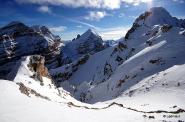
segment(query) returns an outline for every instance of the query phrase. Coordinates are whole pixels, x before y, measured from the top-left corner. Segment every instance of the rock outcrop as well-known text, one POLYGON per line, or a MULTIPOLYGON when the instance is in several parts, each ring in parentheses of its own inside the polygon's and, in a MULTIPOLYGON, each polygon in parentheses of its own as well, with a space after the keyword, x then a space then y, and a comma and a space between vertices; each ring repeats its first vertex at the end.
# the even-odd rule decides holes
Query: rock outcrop
POLYGON ((30 57, 30 61, 28 65, 28 67, 29 67, 31 71, 35 72, 34 77, 41 81, 42 82, 43 82, 42 77, 46 77, 50 78, 48 70, 44 65, 45 61, 44 57, 39 55, 34 55, 30 57))
POLYGON ((169 31, 172 27, 171 25, 165 24, 161 27, 161 31, 164 33, 169 31))

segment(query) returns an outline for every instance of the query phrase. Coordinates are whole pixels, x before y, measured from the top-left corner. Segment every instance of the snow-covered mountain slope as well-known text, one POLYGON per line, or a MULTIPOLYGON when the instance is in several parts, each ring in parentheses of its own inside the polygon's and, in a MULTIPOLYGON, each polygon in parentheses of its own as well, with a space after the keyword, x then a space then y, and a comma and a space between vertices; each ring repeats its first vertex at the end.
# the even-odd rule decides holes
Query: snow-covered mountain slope
POLYGON ((120 42, 117 46, 108 48, 93 55, 86 55, 75 61, 70 64, 54 69, 52 69, 49 71, 54 79, 60 83, 57 85, 61 86, 68 91, 70 91, 73 95, 75 97, 78 99, 81 99, 81 94, 88 92, 89 88, 90 90, 92 86, 94 86, 98 85, 104 82, 111 77, 111 76, 119 65, 120 65, 131 56, 135 53, 134 48, 128 48, 125 44, 121 43, 120 42), (79 85, 80 85, 79 88, 75 86, 79 85))
MULTIPOLYGON (((116 46, 108 48, 93 55, 91 55, 85 63, 81 65, 78 65, 77 69, 73 72, 71 67, 75 67, 74 62, 66 66, 60 68, 54 69, 50 71, 52 75, 59 77, 60 81, 61 82, 61 78, 66 74, 70 74, 68 78, 62 80, 66 82, 61 83, 61 86, 65 89, 69 91, 79 100, 91 103, 102 101, 110 100, 115 98, 120 95, 128 92, 127 90, 136 85, 140 83, 143 79, 148 78, 160 72, 167 70, 175 65, 183 65, 185 60, 183 56, 185 52, 184 48, 184 44, 185 36, 184 37, 185 30, 184 28, 180 28, 177 26, 175 26, 159 23, 160 24, 148 27, 144 25, 139 26, 136 30, 131 33, 132 38, 127 39, 123 41, 116 46)), ((154 8, 150 10, 159 11, 160 13, 161 8, 154 8), (160 9, 156 10, 155 9, 160 9)), ((146 87, 144 88, 148 90, 150 88, 146 87)), ((161 80, 159 84, 163 84, 161 80)), ((177 83, 180 81, 176 81, 176 85, 177 83)), ((166 82, 170 82, 169 80, 166 82)))
MULTIPOLYGON (((64 121, 79 121, 83 122, 87 121, 98 122, 105 121, 110 122, 115 121, 119 122, 126 121, 138 122, 147 121, 168 121, 175 121, 177 117, 179 121, 185 118, 184 110, 177 103, 178 107, 170 106, 173 108, 169 108, 162 106, 151 106, 149 110, 147 105, 133 105, 128 104, 129 103, 134 101, 127 99, 127 104, 127 106, 120 104, 123 101, 119 100, 110 101, 106 103, 102 103, 94 105, 90 105, 79 102, 72 98, 66 91, 61 88, 57 90, 52 83, 51 79, 42 76, 43 81, 43 85, 39 84, 42 82, 35 76, 40 74, 37 71, 43 71, 36 68, 35 72, 34 64, 40 65, 36 67, 38 67, 44 63, 43 57, 36 55, 32 56, 28 56, 21 59, 16 72, 16 75, 13 81, 0 80, 0 109, 0 122, 22 122, 29 121, 27 122, 38 121, 53 121, 57 122, 64 121), (104 117, 109 115, 106 119, 104 117), (161 114, 158 112, 163 111, 161 114), (78 117, 82 115, 84 117, 78 117), (111 114, 114 112, 115 114, 111 114)), ((134 100, 139 100, 138 98, 134 100)))
MULTIPOLYGON (((109 122, 116 121, 116 122, 129 121, 135 122, 154 121, 158 122, 163 121, 167 121, 176 122, 177 120, 182 121, 185 119, 185 115, 179 111, 183 111, 183 109, 179 109, 175 106, 173 106, 166 111, 159 112, 163 110, 163 106, 157 107, 157 110, 160 109, 159 111, 150 111, 150 109, 146 110, 147 111, 142 111, 141 107, 142 108, 147 108, 148 104, 139 105, 138 103, 132 104, 132 106, 140 106, 141 108, 137 109, 132 108, 123 108, 121 104, 116 104, 115 102, 111 104, 107 104, 95 105, 91 108, 92 107, 85 106, 80 104, 76 107, 70 104, 62 103, 58 103, 35 97, 28 97, 20 92, 18 85, 11 81, 4 81, 0 80, 0 92, 1 90, 0 99, 0 108, 1 106, 0 115, 0 120, 3 122, 22 122, 29 121, 27 122, 38 121, 53 121, 57 122, 64 121, 79 121, 83 122, 90 121, 94 122, 94 121, 98 122, 105 121, 109 122), (82 115, 84 117, 78 117, 82 115), (173 112, 176 113, 177 114, 173 114, 173 112)), ((127 99, 126 104, 134 101, 127 99)), ((139 100, 138 98, 134 100, 139 100)))
POLYGON ((90 29, 85 32, 85 33, 80 36, 79 34, 77 37, 77 38, 66 44, 62 49, 61 55, 62 55, 61 57, 67 58, 71 61, 73 61, 77 59, 83 55, 90 53, 94 53, 100 51, 104 49, 103 42, 102 38, 94 31, 95 30, 90 29))
MULTIPOLYGON (((180 92, 180 87, 177 87, 180 83, 183 90, 185 84, 183 74, 184 74, 183 67, 184 69, 185 60, 183 56, 185 52, 184 47, 185 41, 184 43, 185 38, 184 35, 181 35, 182 30, 174 26, 168 33, 158 34, 153 38, 152 43, 156 43, 151 46, 147 46, 142 50, 137 53, 118 67, 110 79, 103 83, 97 86, 90 90, 88 100, 91 99, 90 101, 92 102, 97 98, 102 101, 102 100, 106 100, 114 98, 122 94, 126 94, 129 96, 140 93, 141 94, 146 94, 152 92, 152 90, 162 92, 162 90, 157 90, 161 88, 162 89, 169 90, 173 91, 180 92), (173 68, 172 72, 177 72, 179 75, 174 76, 173 73, 169 72, 171 68, 173 68), (177 65, 178 69, 173 69, 177 65)), ((147 44, 142 43, 146 46, 147 44)), ((182 97, 177 97, 180 99, 182 97)))
POLYGON ((24 56, 35 54, 40 54, 44 56, 45 56, 47 62, 45 62, 51 66, 57 66, 57 61, 55 60, 58 55, 59 57, 61 43, 59 38, 54 36, 46 27, 41 27, 42 33, 40 31, 32 29, 32 28, 27 26, 20 22, 13 22, 3 27, 0 30, 0 78, 5 78, 6 74, 12 69, 7 66, 13 67, 14 62, 24 56), (6 67, 6 69, 4 68, 2 67, 6 67))
MULTIPOLYGON (((25 122, 42 121, 61 122, 61 120, 65 122, 71 121, 75 121, 86 122, 86 121, 93 122, 100 122, 105 121, 110 122, 114 121, 119 122, 125 121, 140 122, 151 122, 156 121, 154 122, 167 121, 176 122, 177 120, 182 121, 185 119, 185 114, 183 113, 183 109, 179 109, 175 105, 168 109, 168 111, 163 110, 163 106, 156 109, 160 111, 150 111, 150 109, 144 111, 140 108, 141 109, 130 108, 126 107, 121 104, 117 103, 107 104, 104 103, 91 106, 89 105, 85 105, 82 103, 76 104, 72 104, 74 101, 66 103, 62 102, 59 103, 54 101, 50 101, 33 96, 29 97, 25 95, 20 92, 20 86, 11 81, 0 80, 0 93, 1 91, 0 98, 0 122, 25 122)), ((147 104, 140 106, 147 108, 147 104)), ((127 99, 128 104, 131 100, 127 99)), ((139 104, 135 104, 135 107, 140 105, 139 104)))
POLYGON ((12 77, 13 81, 14 82, 16 83, 21 87, 23 88, 19 90, 24 90, 21 92, 23 92, 27 95, 31 94, 33 93, 31 91, 34 91, 38 93, 39 95, 37 96, 42 96, 46 99, 48 100, 61 102, 63 101, 67 101, 68 98, 71 98, 70 95, 61 88, 59 92, 58 88, 57 90, 54 83, 50 77, 47 71, 47 69, 44 65, 44 59, 42 56, 36 55, 32 55, 34 56, 29 56, 21 58, 22 59, 18 61, 14 69, 9 75, 9 77, 12 77), (32 90, 30 91, 29 91, 29 89, 32 90), (28 90, 26 90, 27 87, 28 90), (63 99, 64 98, 66 99, 63 99))
POLYGON ((178 64, 169 68, 158 73, 156 73, 150 76, 143 79, 137 84, 134 85, 125 91, 116 101, 120 103, 120 102, 124 104, 128 103, 130 107, 131 105, 132 107, 131 103, 130 105, 131 101, 134 106, 134 104, 140 104, 140 105, 148 103, 146 104, 148 104, 146 109, 152 109, 152 107, 160 107, 158 106, 165 108, 166 110, 169 109, 169 106, 175 106, 175 105, 181 108, 184 108, 185 106, 183 102, 185 98, 184 93, 185 93, 184 89, 185 85, 184 78, 185 78, 184 74, 185 70, 184 71, 185 64, 178 64), (126 102, 127 100, 131 100, 130 103, 126 102), (146 98, 144 101, 141 99, 146 98))
MULTIPOLYGON (((62 85, 66 86, 66 82, 75 83, 82 83, 75 88, 73 92, 77 99, 81 99, 83 101, 90 102, 94 102, 103 101, 115 98, 123 92, 128 92, 127 90, 131 87, 139 82, 143 82, 141 80, 149 77, 149 79, 153 75, 157 74, 162 71, 172 67, 175 65, 180 65, 185 63, 185 60, 183 56, 185 52, 184 47, 184 43, 185 37, 183 34, 185 30, 180 28, 176 27, 171 28, 168 32, 162 33, 162 26, 157 26, 151 30, 152 34, 158 27, 158 33, 147 40, 129 40, 129 43, 126 45, 133 48, 128 48, 123 51, 117 52, 117 54, 111 55, 114 48, 109 48, 90 57, 88 61, 83 65, 62 85), (139 41, 140 43, 139 45, 135 45, 135 41, 139 41), (117 60, 120 56, 120 60, 121 66, 117 60), (91 72, 86 70, 91 69, 91 72)), ((155 79, 153 79, 149 86, 155 83, 155 79)), ((162 81, 157 82, 160 86, 164 81, 160 80, 162 81)), ((146 86, 142 89, 151 89, 146 86)), ((169 79, 165 82, 172 82, 169 79)), ((178 84, 179 80, 173 84, 178 84)), ((182 76, 177 76, 178 78, 182 76)), ((158 87, 157 85, 154 89, 158 87)))

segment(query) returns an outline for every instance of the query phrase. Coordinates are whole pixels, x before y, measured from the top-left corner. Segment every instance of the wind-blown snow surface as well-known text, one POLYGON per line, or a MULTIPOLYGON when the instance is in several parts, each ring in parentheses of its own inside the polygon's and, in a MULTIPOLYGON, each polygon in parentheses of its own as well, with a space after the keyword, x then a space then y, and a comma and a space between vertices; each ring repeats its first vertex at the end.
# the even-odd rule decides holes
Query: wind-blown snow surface
MULTIPOLYGON (((166 113, 160 114, 146 114, 122 108, 118 106, 113 106, 106 109, 102 109, 98 110, 81 108, 77 108, 73 106, 67 106, 67 104, 63 103, 52 102, 34 97, 28 97, 23 94, 22 95, 19 91, 18 85, 11 81, 7 81, 1 80, 0 83, 0 92, 1 90, 0 99, 0 121, 3 122, 38 122, 42 121, 49 122, 62 122, 60 121, 66 122, 77 121, 84 122, 88 121, 89 122, 100 122, 105 121, 110 122, 114 121, 119 122, 128 121, 137 122, 152 121, 150 122, 157 121, 167 120, 176 122, 176 119, 181 120, 185 119, 185 118, 184 114, 164 114, 166 113), (154 119, 149 119, 149 116, 153 116, 156 118, 154 119), (167 117, 162 117, 165 115, 167 117)), ((95 105, 94 107, 100 108, 106 105, 101 104, 103 105, 95 105)))

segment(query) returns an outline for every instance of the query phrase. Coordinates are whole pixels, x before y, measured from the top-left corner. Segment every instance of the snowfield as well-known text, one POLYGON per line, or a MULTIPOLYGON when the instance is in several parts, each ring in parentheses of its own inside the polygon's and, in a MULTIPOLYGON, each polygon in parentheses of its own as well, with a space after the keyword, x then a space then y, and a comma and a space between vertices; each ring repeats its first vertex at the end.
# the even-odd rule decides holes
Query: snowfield
MULTIPOLYGON (((163 120, 175 122, 178 120, 185 120, 185 113, 176 114, 166 113, 152 113, 152 114, 137 112, 123 108, 119 106, 115 105, 105 109, 100 109, 109 104, 105 103, 100 103, 96 105, 93 105, 93 107, 100 108, 99 110, 90 109, 74 107, 75 106, 70 106, 66 103, 59 103, 42 99, 35 97, 28 97, 25 95, 20 93, 19 88, 14 82, 10 81, 1 80, 0 85, 0 92, 1 90, 0 99, 0 121, 3 122, 26 122, 24 121, 33 122, 45 121, 48 122, 62 122, 60 121, 66 122, 77 121, 84 122, 88 121, 89 122, 100 122, 105 121, 110 122, 114 121, 119 122, 127 121, 138 122, 145 122, 163 121, 163 120)), ((158 99, 154 99, 150 96, 141 96, 135 97, 131 99, 125 99, 123 103, 129 103, 131 106, 140 110, 144 107, 147 112, 148 104, 152 103, 155 104, 155 102, 162 98, 163 94, 160 98, 158 94, 153 97, 158 99)), ((156 109, 166 108, 167 105, 163 106, 161 103, 160 106, 152 106, 156 109)), ((172 105, 168 110, 174 111, 178 108, 173 108, 172 105)), ((113 101, 121 102, 119 99, 113 101)), ((183 101, 180 107, 184 106, 183 101)), ((162 103, 164 103, 169 100, 167 96, 167 100, 162 103)), ((184 97, 180 100, 184 101, 184 97)), ((175 102, 179 100, 175 100, 171 102, 175 102)), ((82 103, 78 105, 84 106, 82 103)), ((177 98, 181 96, 180 94, 177 98)))

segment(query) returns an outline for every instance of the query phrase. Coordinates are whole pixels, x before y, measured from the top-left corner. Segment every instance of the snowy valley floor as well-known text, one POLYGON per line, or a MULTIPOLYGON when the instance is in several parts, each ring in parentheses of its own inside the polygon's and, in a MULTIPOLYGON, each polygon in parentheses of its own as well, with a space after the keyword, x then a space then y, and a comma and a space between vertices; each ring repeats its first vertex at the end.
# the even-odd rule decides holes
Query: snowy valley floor
POLYGON ((161 93, 154 95, 155 94, 145 96, 145 95, 134 97, 129 98, 125 97, 105 102, 100 102, 93 105, 86 104, 75 101, 67 102, 60 102, 50 101, 33 96, 29 97, 19 91, 19 86, 14 83, 15 82, 1 80, 0 85, 0 92, 1 90, 0 99, 0 122, 42 122, 40 121, 49 122, 71 122, 75 121, 80 122, 104 122, 102 121, 111 122, 157 122, 178 122, 176 121, 182 122, 185 118, 185 112, 183 108, 185 108, 183 101, 185 100, 184 93, 179 94, 177 98, 168 96, 167 95, 172 95, 181 92, 170 92, 166 95, 161 93), (152 113, 146 113, 150 111, 152 113))

